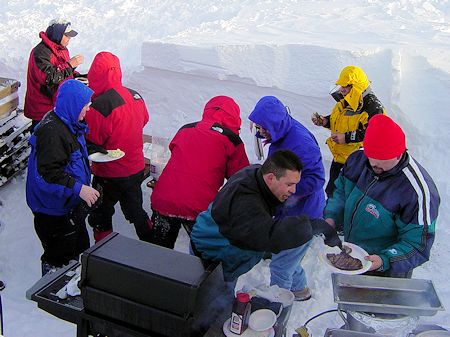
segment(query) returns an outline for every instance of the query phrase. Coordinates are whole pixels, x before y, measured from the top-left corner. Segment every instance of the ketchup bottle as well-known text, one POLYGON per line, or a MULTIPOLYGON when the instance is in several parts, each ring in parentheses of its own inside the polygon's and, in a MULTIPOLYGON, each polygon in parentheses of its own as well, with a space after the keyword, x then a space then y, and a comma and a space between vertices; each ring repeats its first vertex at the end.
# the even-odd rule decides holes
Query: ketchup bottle
POLYGON ((248 327, 248 322, 251 310, 250 297, 249 293, 238 293, 233 305, 230 323, 230 331, 235 334, 241 335, 248 327))

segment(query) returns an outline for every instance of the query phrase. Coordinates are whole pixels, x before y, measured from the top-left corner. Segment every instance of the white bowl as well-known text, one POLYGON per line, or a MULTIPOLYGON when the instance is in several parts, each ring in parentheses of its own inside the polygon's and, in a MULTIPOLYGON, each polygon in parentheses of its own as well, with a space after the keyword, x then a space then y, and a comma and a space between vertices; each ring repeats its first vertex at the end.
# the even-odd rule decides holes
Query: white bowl
POLYGON ((283 307, 287 307, 293 304, 295 297, 295 296, 290 290, 282 288, 279 288, 278 294, 275 297, 276 301, 282 303, 283 307))
POLYGON ((276 320, 276 315, 272 310, 266 309, 255 310, 250 316, 249 319, 249 326, 252 330, 259 331, 264 331, 270 328, 275 324, 276 320))

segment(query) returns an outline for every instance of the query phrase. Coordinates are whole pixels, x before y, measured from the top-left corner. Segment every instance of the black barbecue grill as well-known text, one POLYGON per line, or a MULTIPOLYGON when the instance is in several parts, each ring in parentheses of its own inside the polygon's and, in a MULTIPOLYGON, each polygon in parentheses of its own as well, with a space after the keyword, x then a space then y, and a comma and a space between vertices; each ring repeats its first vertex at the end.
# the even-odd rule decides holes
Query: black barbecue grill
POLYGON ((81 260, 82 269, 80 282, 81 296, 60 300, 55 294, 70 280, 70 276, 79 264, 75 262, 54 275, 48 275, 49 279, 45 282, 46 276, 27 292, 27 297, 38 302, 39 307, 63 319, 77 324, 77 337, 84 337, 93 332, 99 332, 110 336, 176 336, 185 337, 202 336, 213 323, 218 320, 224 309, 228 311, 234 295, 225 289, 221 265, 213 264, 205 267, 197 257, 122 236, 116 233, 112 234, 83 253, 81 260))

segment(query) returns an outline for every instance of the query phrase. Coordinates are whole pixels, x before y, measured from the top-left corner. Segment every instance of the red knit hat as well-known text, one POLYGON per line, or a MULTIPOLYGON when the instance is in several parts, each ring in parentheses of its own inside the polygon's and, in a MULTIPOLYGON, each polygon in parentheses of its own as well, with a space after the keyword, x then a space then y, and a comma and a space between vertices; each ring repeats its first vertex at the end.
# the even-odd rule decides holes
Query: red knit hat
POLYGON ((386 160, 395 158, 403 154, 406 149, 406 142, 405 135, 400 126, 393 121, 389 116, 378 114, 370 119, 363 142, 364 152, 367 157, 379 160, 386 160))

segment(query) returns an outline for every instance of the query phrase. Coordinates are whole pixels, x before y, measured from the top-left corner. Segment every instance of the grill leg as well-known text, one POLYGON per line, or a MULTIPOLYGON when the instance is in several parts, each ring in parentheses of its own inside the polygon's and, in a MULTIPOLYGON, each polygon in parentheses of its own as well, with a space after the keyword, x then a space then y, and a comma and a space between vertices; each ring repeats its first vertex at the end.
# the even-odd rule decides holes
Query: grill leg
POLYGON ((77 337, 88 337, 89 329, 89 321, 84 319, 81 319, 79 323, 78 321, 77 328, 77 337))

